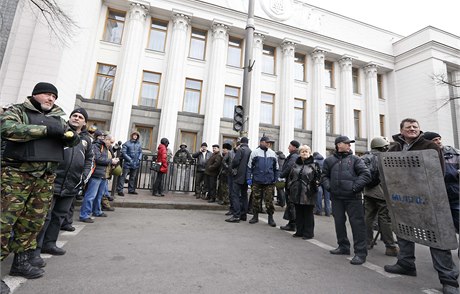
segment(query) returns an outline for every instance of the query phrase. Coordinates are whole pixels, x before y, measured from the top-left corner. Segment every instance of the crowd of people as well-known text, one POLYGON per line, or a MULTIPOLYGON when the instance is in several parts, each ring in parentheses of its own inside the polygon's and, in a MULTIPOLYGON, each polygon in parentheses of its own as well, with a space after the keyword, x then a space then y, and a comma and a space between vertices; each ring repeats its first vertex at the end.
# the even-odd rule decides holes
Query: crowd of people
MULTIPOLYGON (((183 143, 172 161, 176 163, 196 163, 195 186, 195 198, 230 206, 225 222, 257 224, 261 213, 267 213, 269 226, 276 227, 274 217, 275 205, 285 207, 283 217, 288 222, 280 229, 294 232, 293 237, 307 240, 315 237, 315 216, 322 215, 324 202, 324 216, 333 216, 338 247, 329 252, 334 255, 349 255, 351 250, 346 228, 347 217, 352 228, 354 256, 349 263, 357 266, 366 262, 368 251, 374 247, 374 227, 377 226, 386 248, 385 255, 397 257, 397 263, 383 267, 387 272, 416 277, 414 242, 398 237, 395 242, 390 218, 377 165, 378 153, 383 152, 435 149, 439 154, 455 228, 458 234, 460 153, 456 148, 442 145, 440 134, 432 132, 421 132, 419 124, 414 118, 401 121, 399 134, 393 136, 393 145, 384 137, 372 138, 370 151, 360 157, 352 153, 351 146, 355 141, 345 136, 335 138, 335 152, 326 158, 295 140, 290 141, 288 157, 272 149, 274 141, 265 135, 259 141, 259 146, 253 150, 248 147, 249 137, 240 137, 234 146, 231 142, 213 145, 211 152, 204 141, 196 153, 191 154, 183 143)), ((72 111, 67 122, 62 118, 64 111, 55 104, 59 93, 54 85, 42 82, 37 84, 24 103, 9 106, 2 115, 1 184, 1 261, 11 253, 15 254, 9 275, 34 279, 43 276, 46 264, 39 253, 62 255, 67 252, 56 245, 60 230, 74 231, 72 223, 76 197, 81 194, 82 201, 79 216, 80 222, 93 223, 97 217, 108 217, 104 211, 112 211, 108 184, 113 175, 118 176, 115 188, 118 196, 124 197, 125 180, 128 182, 128 194, 137 194, 135 181, 142 157, 142 150, 139 132, 132 132, 128 141, 115 143, 113 136, 94 127, 87 127, 88 114, 84 108, 77 108, 72 111)), ((444 293, 458 293, 458 270, 449 251, 430 247, 434 267, 437 271, 444 293)), ((169 139, 161 138, 156 159, 158 167, 156 180, 153 186, 153 196, 165 196, 163 182, 171 157, 168 153, 169 139)), ((9 293, 8 285, 2 280, 1 293, 9 293)))

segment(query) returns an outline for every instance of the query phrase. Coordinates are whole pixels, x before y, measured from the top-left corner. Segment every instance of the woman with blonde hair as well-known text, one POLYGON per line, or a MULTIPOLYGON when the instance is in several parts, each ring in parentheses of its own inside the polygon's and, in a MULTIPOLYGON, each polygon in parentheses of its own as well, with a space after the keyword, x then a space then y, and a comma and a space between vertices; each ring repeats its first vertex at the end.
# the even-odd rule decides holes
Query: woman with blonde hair
POLYGON ((299 147, 299 157, 296 161, 288 177, 288 185, 290 193, 290 198, 295 205, 296 217, 296 231, 293 235, 293 237, 301 237, 304 239, 312 239, 314 236, 314 216, 313 211, 316 201, 321 174, 319 165, 315 163, 312 155, 311 148, 307 145, 303 145, 299 147))

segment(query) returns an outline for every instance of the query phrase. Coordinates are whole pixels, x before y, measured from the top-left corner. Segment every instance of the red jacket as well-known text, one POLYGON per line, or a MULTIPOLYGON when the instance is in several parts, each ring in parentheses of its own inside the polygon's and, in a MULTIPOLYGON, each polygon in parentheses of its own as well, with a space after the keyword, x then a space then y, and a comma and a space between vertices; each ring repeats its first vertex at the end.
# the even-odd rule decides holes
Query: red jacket
POLYGON ((167 153, 167 149, 165 145, 161 144, 159 144, 158 149, 157 158, 156 162, 158 162, 162 164, 160 168, 160 172, 163 173, 167 173, 168 168, 167 153))

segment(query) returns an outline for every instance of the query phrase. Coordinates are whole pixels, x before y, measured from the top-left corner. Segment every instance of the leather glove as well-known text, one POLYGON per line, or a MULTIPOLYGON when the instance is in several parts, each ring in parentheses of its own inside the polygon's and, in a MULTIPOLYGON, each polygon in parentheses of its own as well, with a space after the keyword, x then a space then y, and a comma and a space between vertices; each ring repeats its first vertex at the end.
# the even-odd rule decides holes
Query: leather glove
POLYGON ((57 138, 61 139, 64 135, 64 127, 63 129, 62 125, 57 124, 54 124, 52 125, 47 125, 47 135, 48 137, 57 138))
POLYGON ((247 179, 247 184, 250 186, 252 186, 252 179, 247 179))

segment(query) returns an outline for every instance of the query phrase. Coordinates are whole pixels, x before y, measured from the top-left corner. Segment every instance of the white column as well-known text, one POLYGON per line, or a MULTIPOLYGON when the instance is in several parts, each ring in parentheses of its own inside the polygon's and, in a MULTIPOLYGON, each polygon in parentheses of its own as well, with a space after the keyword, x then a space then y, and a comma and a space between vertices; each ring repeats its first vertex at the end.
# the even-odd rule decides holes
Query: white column
POLYGON ((294 60, 295 46, 296 44, 290 41, 284 41, 281 46, 283 55, 281 75, 281 82, 279 103, 280 111, 280 124, 279 147, 285 154, 288 154, 288 147, 290 141, 294 140, 294 121, 295 117, 294 112, 294 99, 293 95, 294 83, 294 76, 293 72, 294 68, 294 60))
POLYGON ((165 73, 165 84, 162 97, 162 103, 160 121, 157 142, 160 142, 161 138, 166 137, 170 143, 169 148, 172 150, 176 150, 175 142, 177 125, 177 120, 180 102, 184 95, 184 65, 186 61, 187 33, 190 21, 190 17, 183 14, 177 13, 173 15, 172 21, 173 23, 171 37, 171 41, 167 65, 165 73))
POLYGON ((250 97, 250 111, 247 123, 248 123, 248 131, 249 145, 251 149, 256 148, 259 144, 259 131, 261 99, 261 76, 262 64, 263 42, 265 36, 255 32, 254 37, 253 57, 255 62, 252 72, 252 81, 250 97))
MULTIPOLYGON (((460 87, 451 87, 452 91, 452 96, 450 96, 455 98, 450 102, 452 122, 453 127, 452 131, 453 135, 453 140, 450 145, 454 146, 456 149, 460 148, 460 110, 460 97, 460 87)), ((451 75, 451 82, 456 85, 460 85, 460 71, 453 71, 451 75)))
POLYGON ((224 77, 227 55, 228 33, 228 26, 220 23, 215 23, 212 27, 212 40, 208 79, 207 95, 205 105, 205 116, 203 130, 203 141, 212 144, 219 144, 220 124, 220 119, 223 115, 223 109, 225 90, 225 81, 224 77))
POLYGON ((143 48, 144 28, 146 17, 148 12, 145 6, 138 3, 132 2, 126 18, 126 24, 123 35, 124 36, 121 54, 121 59, 117 67, 117 71, 115 79, 113 101, 114 99, 113 113, 111 119, 110 131, 114 136, 118 140, 124 141, 128 138, 130 130, 130 121, 133 102, 137 100, 139 94, 135 91, 138 80, 140 59, 143 48))
POLYGON ((353 88, 352 85, 352 58, 348 57, 343 57, 339 60, 340 72, 340 91, 339 114, 339 118, 338 122, 339 128, 339 133, 346 136, 350 138, 354 138, 356 134, 355 135, 354 120, 354 115, 352 103, 353 88))
POLYGON ((364 67, 365 77, 366 80, 365 85, 365 95, 367 119, 367 130, 368 148, 370 148, 370 142, 375 136, 380 136, 379 119, 379 103, 378 96, 377 73, 377 65, 372 63, 364 67))
POLYGON ((313 152, 318 152, 324 156, 326 153, 326 129, 325 112, 324 89, 324 84, 323 80, 324 76, 324 67, 326 50, 315 50, 312 54, 313 67, 312 88, 312 104, 311 108, 312 128, 312 145, 311 147, 313 152))

